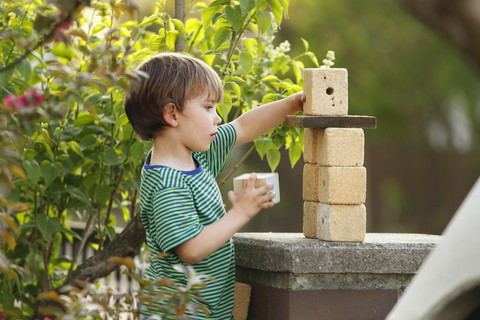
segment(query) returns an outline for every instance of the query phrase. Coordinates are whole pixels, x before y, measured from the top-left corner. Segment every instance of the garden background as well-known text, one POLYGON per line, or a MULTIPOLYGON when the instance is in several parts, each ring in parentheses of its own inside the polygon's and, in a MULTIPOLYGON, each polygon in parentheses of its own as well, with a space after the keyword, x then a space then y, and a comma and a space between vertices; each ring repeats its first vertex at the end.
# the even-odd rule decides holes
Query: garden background
MULTIPOLYGON (((361 2, 300 0, 178 1, 130 1, 73 0, 69 1, 9 0, 0 3, 0 98, 1 102, 0 145, 0 235, 2 250, 0 260, 2 289, 0 301, 4 315, 23 318, 54 316, 52 306, 77 318, 88 312, 106 312, 113 315, 132 306, 126 296, 118 306, 109 306, 113 293, 83 284, 80 291, 59 291, 65 285, 78 287, 75 278, 90 281, 109 274, 120 263, 138 271, 133 259, 139 254, 144 235, 138 221, 139 172, 149 145, 137 139, 123 111, 123 97, 139 75, 133 69, 146 57, 162 51, 185 51, 206 61, 218 72, 225 85, 225 97, 217 109, 225 122, 260 104, 287 96, 302 89, 302 68, 326 65, 347 68, 349 73, 349 114, 376 116, 377 129, 366 130, 367 204, 368 232, 416 232, 440 234, 478 176, 480 165, 480 101, 478 20, 480 10, 473 0, 450 1, 434 0, 421 4, 407 0, 365 1, 361 2), (87 246, 97 250, 95 257, 82 264, 81 256, 87 246), (84 296, 94 297, 100 310, 85 309, 84 296), (74 243, 72 255, 64 255, 61 245, 67 242, 74 243), (330 55, 324 59, 328 50, 335 51, 335 59, 330 55)), ((281 203, 259 215, 242 231, 302 232, 302 131, 281 126, 254 142, 235 151, 219 180, 223 194, 232 188, 231 178, 244 172, 277 170, 280 175, 281 203), (232 173, 247 153, 246 161, 232 173)), ((171 312, 181 316, 195 290, 194 286, 173 299, 171 312)))

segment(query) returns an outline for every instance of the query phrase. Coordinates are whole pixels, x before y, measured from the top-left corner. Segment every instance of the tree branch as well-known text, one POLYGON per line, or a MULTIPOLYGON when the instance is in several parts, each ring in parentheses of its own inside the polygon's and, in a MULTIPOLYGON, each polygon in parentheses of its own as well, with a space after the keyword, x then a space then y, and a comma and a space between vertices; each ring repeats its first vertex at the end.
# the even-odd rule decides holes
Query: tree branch
POLYGON ((476 0, 402 0, 403 4, 406 10, 427 26, 441 34, 469 56, 480 71, 480 2, 476 0))
POLYGON ((130 221, 123 231, 112 241, 107 244, 104 249, 94 255, 78 266, 69 276, 63 285, 76 285, 75 280, 82 280, 91 282, 97 279, 108 275, 118 267, 117 263, 110 261, 110 258, 118 256, 119 257, 133 257, 138 254, 143 243, 146 237, 144 228, 139 214, 137 214, 134 219, 130 221))
POLYGON ((34 51, 38 48, 44 45, 51 40, 55 33, 58 27, 64 24, 69 20, 71 19, 71 15, 69 13, 66 17, 57 22, 54 26, 40 41, 35 44, 35 46, 29 49, 20 56, 18 57, 12 62, 2 67, 0 67, 0 73, 8 70, 12 68, 18 64, 34 51))

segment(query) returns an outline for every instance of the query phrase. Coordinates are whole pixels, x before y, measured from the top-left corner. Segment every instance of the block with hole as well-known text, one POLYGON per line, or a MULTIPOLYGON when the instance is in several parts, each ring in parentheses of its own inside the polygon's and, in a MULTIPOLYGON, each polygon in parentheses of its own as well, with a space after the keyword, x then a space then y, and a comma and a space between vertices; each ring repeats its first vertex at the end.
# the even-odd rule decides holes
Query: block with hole
POLYGON ((303 87, 306 98, 304 105, 304 113, 307 115, 348 115, 348 76, 347 69, 343 68, 304 68, 304 74, 303 87))

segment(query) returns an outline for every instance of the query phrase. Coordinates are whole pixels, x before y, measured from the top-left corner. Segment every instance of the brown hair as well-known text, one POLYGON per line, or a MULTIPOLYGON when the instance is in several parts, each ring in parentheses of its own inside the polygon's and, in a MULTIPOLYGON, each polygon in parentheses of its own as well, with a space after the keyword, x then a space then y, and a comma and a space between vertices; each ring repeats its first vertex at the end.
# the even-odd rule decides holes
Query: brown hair
POLYGON ((218 103, 223 99, 223 89, 220 79, 213 69, 204 62, 198 59, 177 53, 161 53, 150 58, 140 65, 137 69, 139 75, 137 81, 133 84, 125 101, 125 111, 132 126, 142 140, 151 140, 160 129, 167 125, 163 116, 163 107, 170 103, 174 103, 178 110, 182 113, 186 99, 197 97, 203 93, 207 94, 207 98, 218 103))

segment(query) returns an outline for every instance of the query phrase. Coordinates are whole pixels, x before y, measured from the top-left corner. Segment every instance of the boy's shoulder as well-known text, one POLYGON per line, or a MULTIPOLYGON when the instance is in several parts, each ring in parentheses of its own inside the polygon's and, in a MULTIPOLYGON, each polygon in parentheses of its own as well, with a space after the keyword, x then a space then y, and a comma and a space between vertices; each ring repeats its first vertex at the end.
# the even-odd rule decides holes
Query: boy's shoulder
POLYGON ((175 188, 188 188, 185 175, 182 172, 172 168, 163 166, 144 166, 142 172, 142 186, 145 186, 150 189, 154 187, 157 191, 162 189, 175 188))

